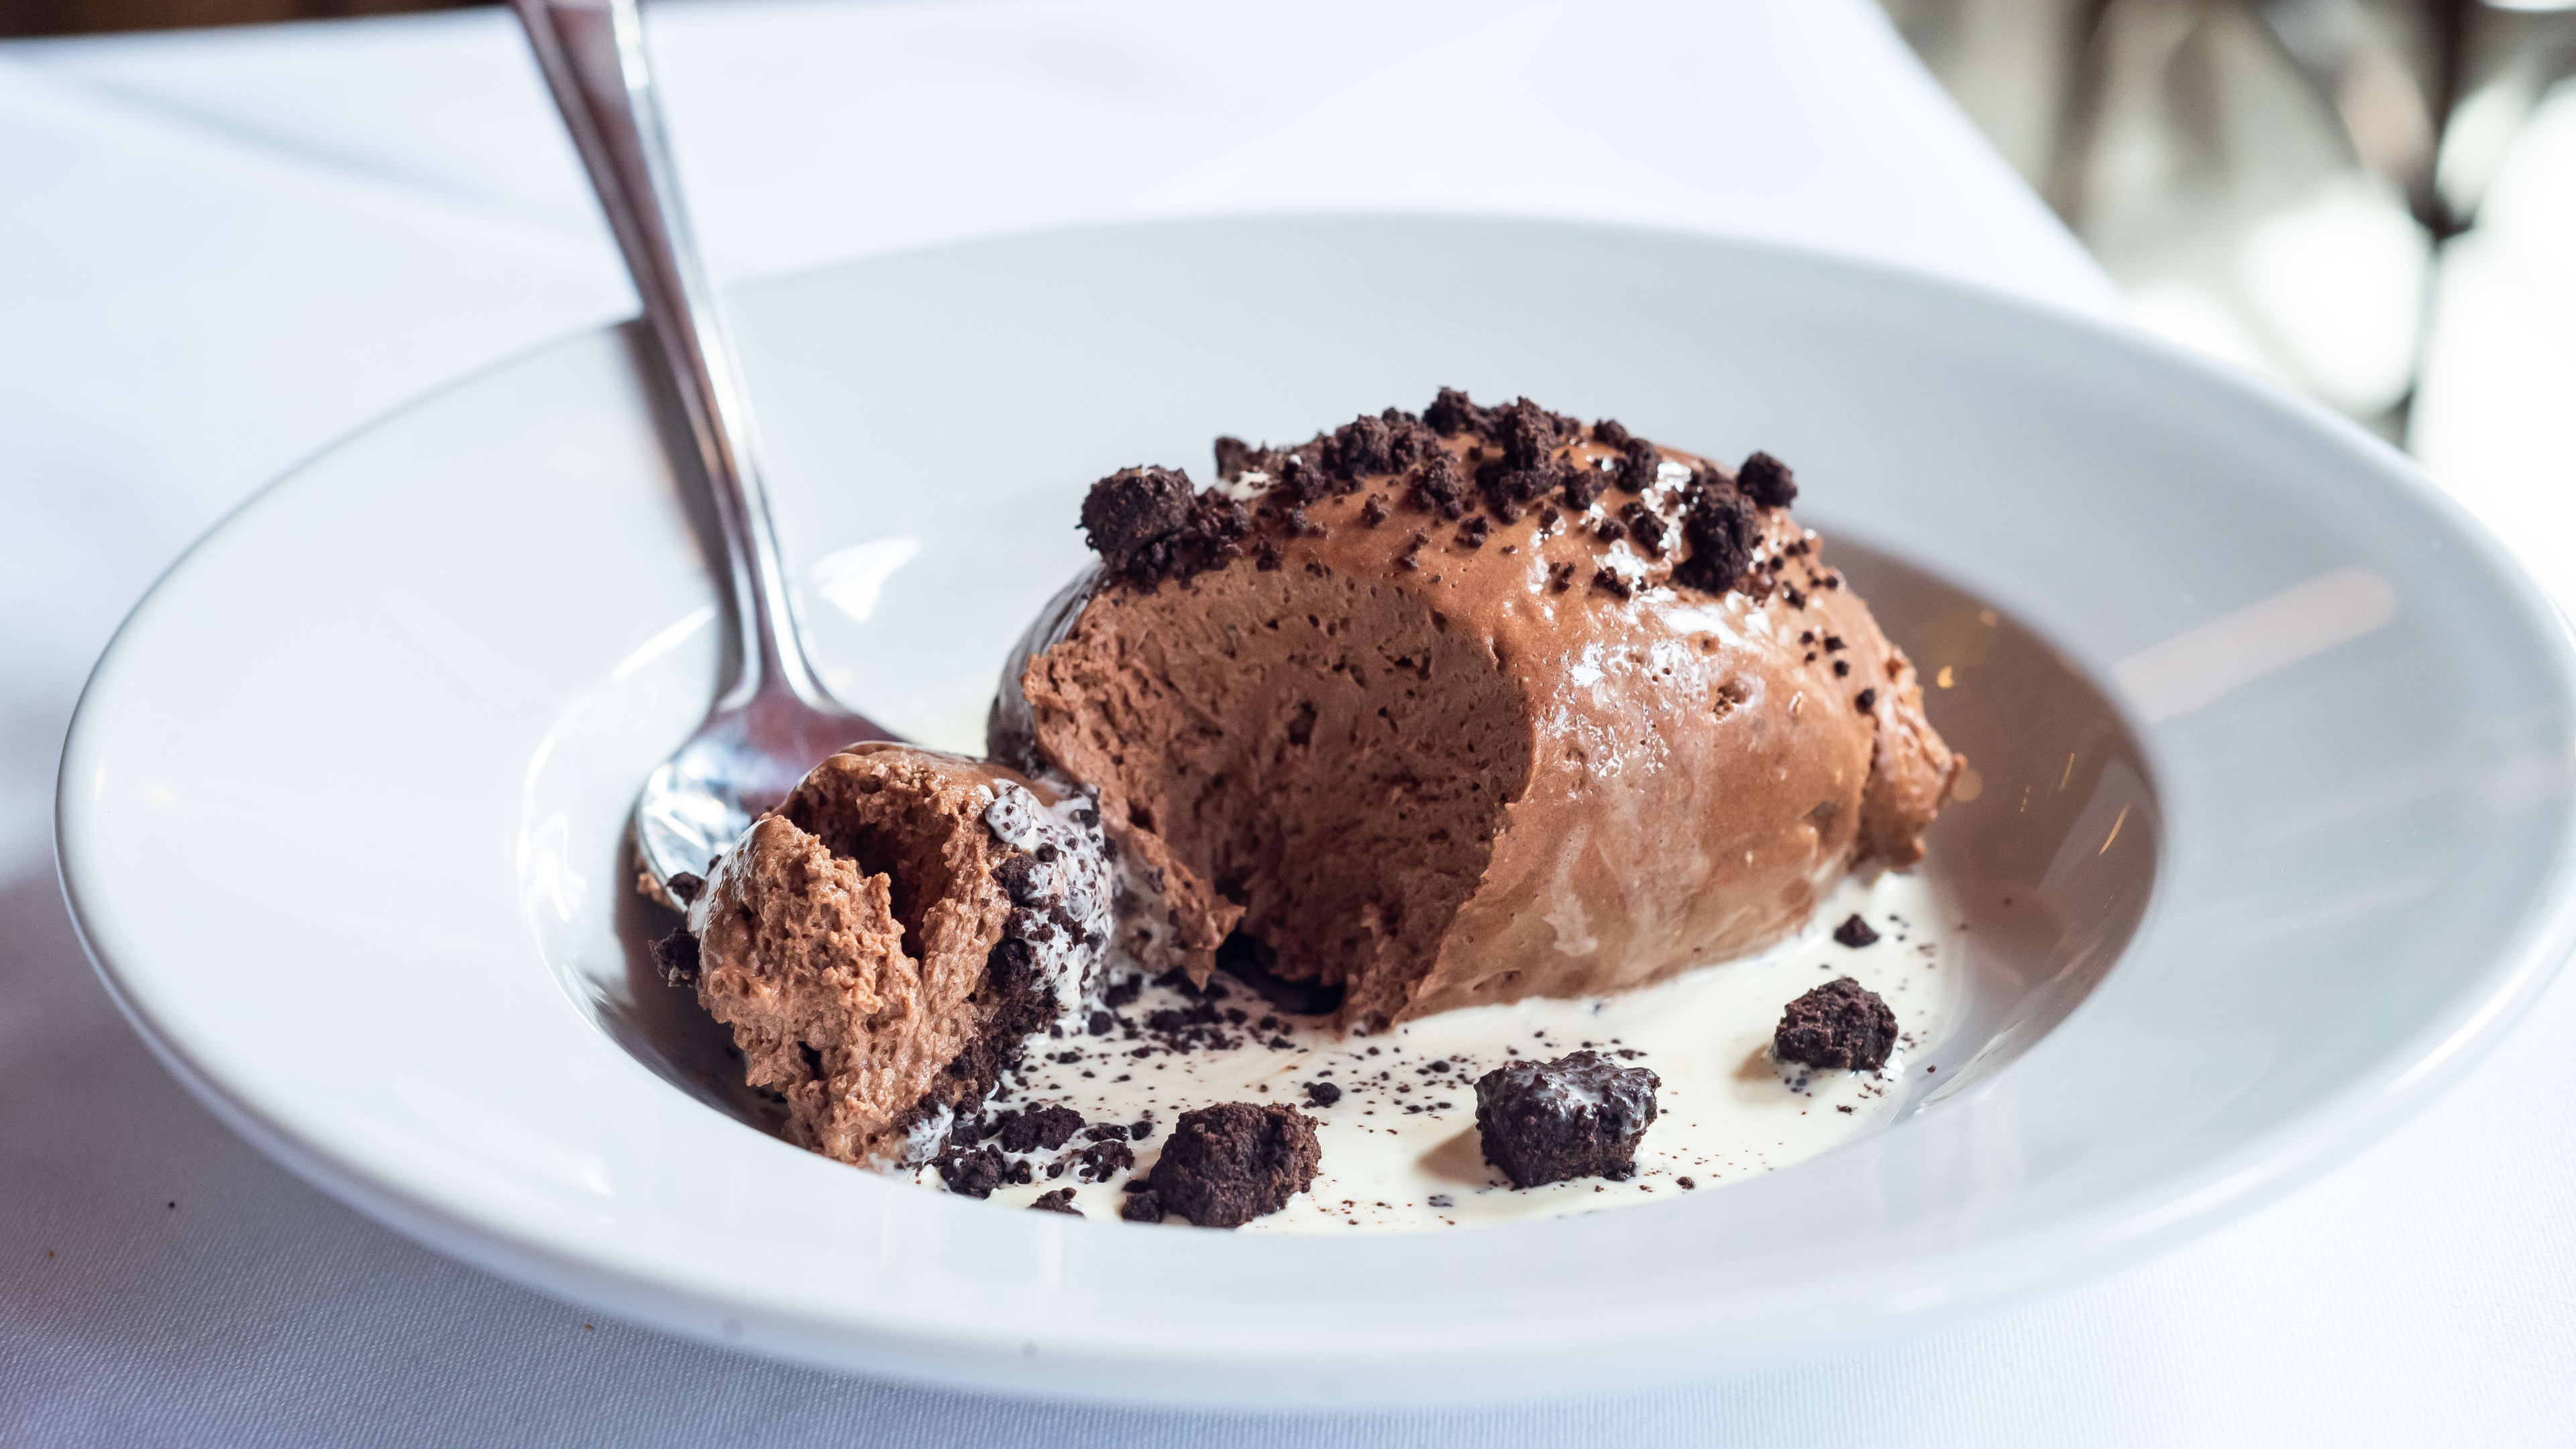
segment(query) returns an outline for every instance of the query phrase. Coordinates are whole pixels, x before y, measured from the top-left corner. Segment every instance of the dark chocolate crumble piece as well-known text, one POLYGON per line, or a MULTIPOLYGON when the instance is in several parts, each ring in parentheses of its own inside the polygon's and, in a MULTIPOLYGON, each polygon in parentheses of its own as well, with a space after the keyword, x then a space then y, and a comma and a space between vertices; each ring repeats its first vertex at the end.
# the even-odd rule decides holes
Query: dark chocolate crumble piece
POLYGON ((1659 474, 1662 458, 1660 450, 1644 439, 1631 438, 1624 444, 1616 476, 1616 484, 1623 492, 1640 493, 1655 483, 1659 474))
POLYGON ((998 1125, 996 1135, 1004 1151, 1018 1153, 1061 1148, 1084 1125, 1080 1114, 1067 1107, 1054 1105, 1006 1115, 998 1125))
POLYGON ((672 897, 684 905, 692 903, 703 889, 705 883, 702 877, 693 872, 676 872, 665 884, 665 888, 672 897))
POLYGON ((1177 1121, 1149 1179, 1159 1210, 1181 1214, 1196 1226, 1232 1228, 1283 1208, 1292 1196, 1309 1188, 1321 1158, 1313 1120, 1287 1106, 1228 1103, 1184 1113, 1177 1121))
POLYGON ((1882 998, 1845 976, 1809 991, 1788 1004, 1774 1035, 1774 1052, 1780 1059, 1822 1068, 1876 1071, 1886 1065, 1897 1036, 1897 1020, 1882 998))
POLYGON ((665 983, 674 987, 694 985, 699 975, 701 962, 700 943, 686 928, 674 931, 656 941, 652 948, 654 962, 665 983))
POLYGON ((1753 503, 1766 508, 1784 508, 1794 501, 1797 491, 1792 469, 1766 452, 1756 451, 1745 460, 1738 471, 1737 480, 1740 489, 1753 503))
POLYGON ((1044 1211, 1073 1216, 1078 1218, 1086 1216, 1073 1202, 1073 1190, 1069 1188, 1057 1188, 1042 1194, 1029 1204, 1029 1210, 1044 1211))
POLYGON ((1872 946, 1879 938, 1879 934, 1856 912, 1834 930, 1833 939, 1843 946, 1856 949, 1872 946))
POLYGON ((1102 1139, 1080 1153, 1074 1172, 1078 1180, 1096 1182, 1105 1181, 1119 1173, 1133 1168, 1136 1159, 1132 1148, 1125 1139, 1123 1129, 1118 1129, 1121 1135, 1116 1139, 1102 1139))
MULTIPOLYGON (((1214 490, 1193 493, 1187 476, 1177 470, 1146 467, 1123 470, 1095 482, 1082 508, 1082 528, 1110 574, 1135 588, 1150 591, 1166 579, 1183 582, 1244 555, 1244 540, 1255 531, 1252 516, 1241 503, 1214 490)), ((1296 474, 1295 458, 1283 467, 1292 476, 1296 474)))
POLYGON ((1444 450, 1430 457, 1416 473, 1411 484, 1410 499, 1416 506, 1450 519, 1462 518, 1465 513, 1471 484, 1452 456, 1444 450))
POLYGON ((1561 486, 1561 495, 1566 505, 1578 511, 1586 510, 1597 500, 1613 478, 1614 474, 1595 467, 1575 467, 1568 471, 1561 486))
POLYGON ((1124 1221, 1142 1223, 1160 1223, 1164 1221, 1166 1213, 1157 1193, 1150 1189, 1139 1189, 1131 1181, 1129 1195, 1123 1203, 1120 1216, 1124 1221))
POLYGON ((1665 521, 1641 500, 1626 504, 1619 514, 1630 536, 1648 557, 1659 559, 1665 554, 1667 538, 1665 521))
POLYGON ((1482 433, 1487 425, 1488 410, 1475 405, 1464 392, 1446 387, 1440 389, 1435 399, 1424 411, 1422 418, 1435 432, 1445 435, 1456 435, 1462 433, 1482 433))
POLYGON ((1651 1069, 1621 1066, 1596 1051, 1579 1051, 1550 1062, 1514 1061, 1486 1074, 1476 1082, 1478 1124, 1485 1158, 1521 1188, 1594 1175, 1620 1180, 1633 1174, 1636 1144, 1656 1116, 1655 1092, 1661 1081, 1651 1069))
POLYGON ((1007 1179, 1006 1164, 1000 1152, 990 1145, 967 1150, 954 1151, 938 1160, 935 1167, 951 1193, 983 1200, 1007 1179))
POLYGON ((1216 438, 1213 448, 1218 476, 1223 479, 1237 479, 1246 471, 1256 471, 1275 476, 1281 465, 1281 459, 1276 451, 1265 447, 1255 448, 1240 439, 1228 436, 1216 438))
POLYGON ((1854 702, 1857 710, 1864 713, 1870 712, 1874 708, 1878 692, 1874 689, 1863 689, 1855 698, 1854 702))
POLYGON ((1309 1101, 1314 1105, 1328 1107, 1338 1102, 1343 1094, 1339 1085, 1326 1081, 1310 1082, 1305 1089, 1309 1101))
POLYGON ((1188 520, 1193 496, 1191 484, 1184 472, 1154 467, 1125 468, 1094 483, 1081 509, 1081 523, 1089 543, 1114 572, 1131 573, 1154 544, 1178 533, 1188 520))
POLYGON ((1683 537, 1691 552, 1672 571, 1673 582, 1713 594, 1723 594, 1734 586, 1751 564, 1757 532, 1755 519, 1741 498, 1733 494, 1703 488, 1683 520, 1683 537))

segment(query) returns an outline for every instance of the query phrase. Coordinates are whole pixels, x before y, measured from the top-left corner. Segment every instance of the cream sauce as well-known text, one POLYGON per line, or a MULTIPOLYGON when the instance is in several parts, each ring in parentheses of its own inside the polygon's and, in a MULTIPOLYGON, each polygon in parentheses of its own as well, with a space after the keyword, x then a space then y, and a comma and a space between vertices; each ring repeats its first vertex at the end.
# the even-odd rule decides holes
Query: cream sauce
MULTIPOLYGON (((1312 1188, 1244 1231, 1418 1231, 1644 1204, 1721 1186, 1801 1161, 1880 1125, 1895 1109, 1907 1055, 1939 1040, 1957 1009, 1966 979, 1959 920, 1920 872, 1844 882, 1825 898, 1806 930, 1771 950, 1611 998, 1540 1000, 1451 1011, 1368 1036, 1341 1035, 1319 1020, 1281 1016, 1274 1030, 1257 1030, 1271 1008, 1236 982, 1218 1006, 1245 1012, 1236 1047, 1174 1055, 1144 1038, 1074 1036, 1035 1044, 1023 1072, 994 1097, 994 1110, 1060 1103, 1094 1124, 1153 1120, 1152 1135, 1134 1144, 1137 1176, 1148 1173, 1175 1118, 1186 1110, 1231 1101, 1292 1103, 1317 1120, 1323 1162, 1312 1188), (1515 1057, 1549 1060, 1588 1046, 1658 1072, 1657 1117, 1640 1141, 1635 1177, 1615 1183, 1592 1177, 1519 1191, 1484 1161, 1475 1124, 1475 1078, 1515 1057), (1815 1071, 1773 1060, 1768 1043, 1788 1000, 1844 974, 1884 997, 1900 1023, 1900 1048, 1882 1073, 1815 1071), (1857 950, 1835 942, 1832 929, 1856 913, 1881 935, 1857 950), (1307 1088, 1324 1081, 1342 1090, 1332 1105, 1312 1103, 1307 1088)), ((1029 1155, 1036 1181, 995 1191, 995 1205, 1022 1208, 1048 1189, 1069 1188, 1084 1215, 1115 1219, 1125 1195, 1118 1179, 1095 1185, 1043 1174, 1060 1157, 1069 1164, 1081 1145, 1029 1155)), ((1151 1011, 1195 1004, 1175 991, 1150 987, 1118 1014, 1141 1024, 1151 1011)), ((943 1191, 936 1173, 923 1168, 913 1180, 943 1191)))

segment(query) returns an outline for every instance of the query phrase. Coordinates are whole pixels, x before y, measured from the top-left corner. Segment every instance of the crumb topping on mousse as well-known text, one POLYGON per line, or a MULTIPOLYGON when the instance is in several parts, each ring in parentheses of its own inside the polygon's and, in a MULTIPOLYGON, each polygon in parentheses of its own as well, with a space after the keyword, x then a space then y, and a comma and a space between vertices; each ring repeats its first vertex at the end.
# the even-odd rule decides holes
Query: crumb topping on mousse
POLYGON ((1959 765, 1923 716, 1915 671, 1789 510, 1800 484, 1786 463, 1758 451, 1733 468, 1644 439, 1613 418, 1588 423, 1524 399, 1490 407, 1445 389, 1419 414, 1389 408, 1288 447, 1219 439, 1213 486, 1166 467, 1122 468, 1094 484, 1081 515, 1100 566, 1050 607, 1008 666, 987 739, 997 759, 1094 790, 1123 856, 1155 852, 1153 882, 1189 909, 1139 915, 1147 946, 1189 932, 1188 973, 1203 982, 1227 931, 1275 963, 1274 975, 1338 990, 1342 1022, 1363 1029, 1490 1001, 1611 994, 1761 948, 1802 926, 1816 901, 1849 869, 1911 863, 1959 765))

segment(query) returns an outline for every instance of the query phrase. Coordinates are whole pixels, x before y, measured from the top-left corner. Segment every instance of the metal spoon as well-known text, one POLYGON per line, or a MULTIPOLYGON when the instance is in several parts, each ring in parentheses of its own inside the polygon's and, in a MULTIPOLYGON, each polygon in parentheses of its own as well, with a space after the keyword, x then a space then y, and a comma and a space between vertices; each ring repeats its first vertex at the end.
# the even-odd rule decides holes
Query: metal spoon
POLYGON ((673 905, 686 903, 669 888, 675 876, 702 874, 759 813, 777 804, 816 763, 848 743, 895 736, 833 700, 811 669, 798 608, 786 581, 762 483, 757 430, 719 307, 698 255, 664 132, 635 0, 513 0, 634 281, 667 379, 684 406, 713 499, 731 579, 734 620, 740 633, 736 670, 696 733, 648 777, 633 816, 639 856, 651 881, 673 905))

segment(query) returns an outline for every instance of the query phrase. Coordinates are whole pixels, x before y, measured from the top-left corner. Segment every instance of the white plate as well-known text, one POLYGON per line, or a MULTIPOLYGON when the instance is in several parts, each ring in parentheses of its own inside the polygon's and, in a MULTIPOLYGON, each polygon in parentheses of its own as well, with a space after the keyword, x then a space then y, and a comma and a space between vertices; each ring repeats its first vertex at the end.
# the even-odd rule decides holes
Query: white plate
POLYGON ((58 825, 67 893, 108 983, 170 1067, 240 1131, 311 1180, 418 1239, 551 1293, 702 1339, 825 1364, 1011 1390, 1130 1399, 1348 1404, 1634 1380, 1743 1362, 2068 1281, 2244 1211, 2414 1107, 2511 1020, 2569 949, 2574 675, 2558 615, 2487 539, 2389 449, 2319 412, 2119 333, 1905 274, 1709 239, 1513 222, 1302 218, 1088 230, 919 253, 755 287, 737 305, 788 532, 833 681, 880 719, 934 743, 971 747, 1006 644, 1081 555, 1072 515, 1090 478, 1141 459, 1200 465, 1216 431, 1283 439, 1450 384, 1541 401, 1726 457, 1762 446, 1798 465, 1807 517, 1845 547, 1893 633, 1957 687, 1933 691, 1936 719, 1976 756, 1984 791, 1945 817, 1934 854, 1970 907, 2024 913, 1986 936, 1968 1021, 1915 1069, 1902 1121, 1804 1165, 1678 1202, 1552 1222, 1405 1237, 1269 1237, 1067 1220, 924 1193, 796 1151, 731 1116, 691 1014, 628 964, 640 920, 617 849, 634 783, 704 708, 715 669, 709 581, 621 333, 579 337, 487 373, 367 429, 262 494, 173 569, 127 624, 91 682, 67 747, 58 825))

